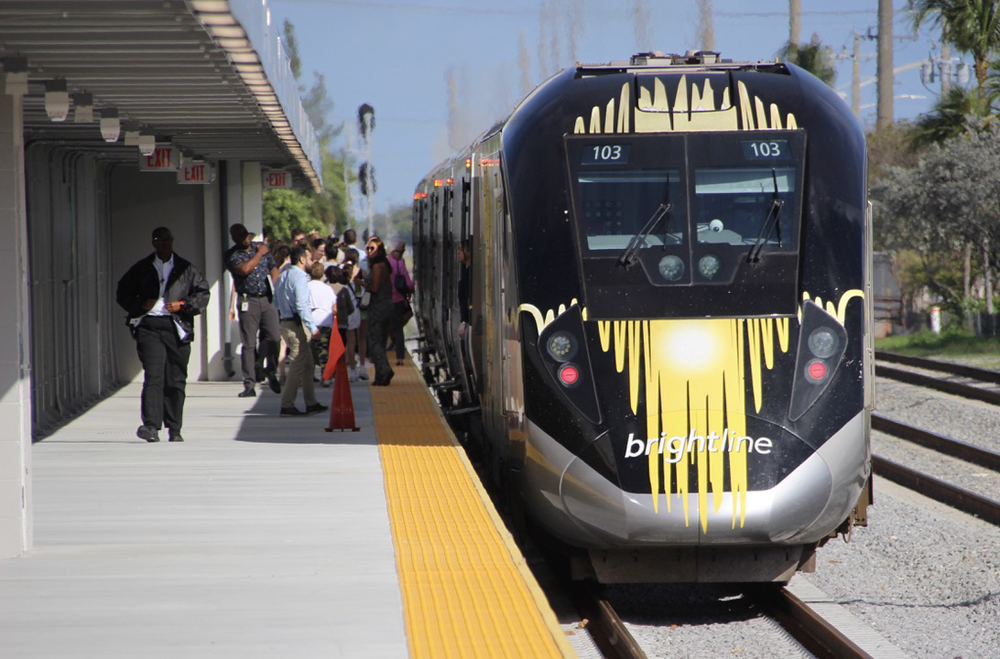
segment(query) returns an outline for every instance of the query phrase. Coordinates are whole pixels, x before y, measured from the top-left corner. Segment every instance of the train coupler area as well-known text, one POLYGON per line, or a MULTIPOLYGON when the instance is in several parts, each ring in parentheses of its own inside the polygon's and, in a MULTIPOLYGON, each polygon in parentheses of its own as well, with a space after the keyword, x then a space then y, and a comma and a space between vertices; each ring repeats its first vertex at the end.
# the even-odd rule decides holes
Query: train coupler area
POLYGON ((578 558, 572 562, 573 579, 595 579, 601 583, 721 583, 788 582, 796 572, 813 572, 815 568, 815 544, 803 545, 755 547, 685 547, 641 549, 588 550, 589 561, 578 558))

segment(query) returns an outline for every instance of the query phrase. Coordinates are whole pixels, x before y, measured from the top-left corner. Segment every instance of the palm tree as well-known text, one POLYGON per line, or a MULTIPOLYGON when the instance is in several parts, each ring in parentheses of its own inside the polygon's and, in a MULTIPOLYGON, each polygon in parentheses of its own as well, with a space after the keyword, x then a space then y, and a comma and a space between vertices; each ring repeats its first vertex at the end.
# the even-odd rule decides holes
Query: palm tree
POLYGON ((832 87, 836 76, 836 72, 831 63, 829 48, 820 42, 818 35, 814 33, 809 44, 802 45, 789 42, 778 52, 778 57, 796 65, 808 71, 832 87))
POLYGON ((946 140, 964 133, 968 130, 968 116, 973 115, 986 118, 994 113, 990 98, 981 98, 976 92, 955 86, 950 88, 929 113, 923 114, 917 119, 907 136, 911 148, 916 149, 935 143, 941 144, 946 140))
POLYGON ((990 57, 1000 49, 1000 0, 909 0, 908 9, 913 11, 913 24, 916 29, 929 20, 934 27, 945 28, 947 41, 961 51, 971 53, 974 59, 977 84, 977 92, 980 98, 984 97, 990 57))

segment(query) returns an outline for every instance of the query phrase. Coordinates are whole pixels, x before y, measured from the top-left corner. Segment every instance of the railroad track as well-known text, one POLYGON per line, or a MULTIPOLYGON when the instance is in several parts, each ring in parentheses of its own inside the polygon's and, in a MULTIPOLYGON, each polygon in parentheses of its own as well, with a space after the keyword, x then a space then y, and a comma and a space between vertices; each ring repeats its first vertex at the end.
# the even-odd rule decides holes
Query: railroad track
MULTIPOLYGON (((801 645, 819 659, 850 659, 870 657, 867 653, 838 628, 805 602, 787 589, 771 584, 761 584, 748 587, 743 593, 749 605, 777 623, 801 645)), ((577 585, 573 594, 574 601, 584 619, 588 621, 587 628, 602 654, 609 659, 646 659, 647 655, 628 629, 611 602, 606 599, 597 588, 586 585, 577 585)))
MULTIPOLYGON (((1000 391, 965 383, 876 363, 875 375, 968 398, 982 401, 995 405, 1000 405, 1000 391)), ((922 358, 883 352, 876 352, 876 360, 894 363, 921 369, 963 377, 979 382, 1000 385, 1000 373, 994 371, 922 358)))
MULTIPOLYGON (((873 467, 876 473, 903 486, 917 491, 933 499, 996 525, 1000 525, 1000 502, 910 468, 880 456, 873 455, 873 467)), ((977 446, 877 415, 872 414, 872 428, 953 457, 1000 473, 1000 454, 977 446)), ((970 384, 944 380, 923 374, 896 368, 876 365, 876 375, 993 404, 1000 405, 1000 393, 970 384)), ((1000 373, 993 371, 921 358, 881 352, 876 352, 876 358, 913 367, 956 375, 982 382, 1000 384, 1000 373)))

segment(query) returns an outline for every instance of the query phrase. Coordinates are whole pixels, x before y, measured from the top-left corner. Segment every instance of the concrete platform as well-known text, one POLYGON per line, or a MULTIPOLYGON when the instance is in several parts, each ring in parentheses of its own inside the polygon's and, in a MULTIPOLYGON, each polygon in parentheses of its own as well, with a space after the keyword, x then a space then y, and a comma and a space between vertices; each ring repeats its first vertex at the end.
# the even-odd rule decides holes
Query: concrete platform
MULTIPOLYGON (((137 438, 140 384, 136 381, 32 447, 35 548, 22 558, 0 561, 0 656, 14 658, 57 657, 338 657, 407 657, 403 614, 368 386, 353 386, 358 433, 325 432, 328 416, 287 419, 278 417, 279 399, 266 388, 253 399, 237 399, 240 383, 189 383, 183 442, 149 444, 137 438)), ((328 405, 332 389, 316 389, 321 401, 328 405)))

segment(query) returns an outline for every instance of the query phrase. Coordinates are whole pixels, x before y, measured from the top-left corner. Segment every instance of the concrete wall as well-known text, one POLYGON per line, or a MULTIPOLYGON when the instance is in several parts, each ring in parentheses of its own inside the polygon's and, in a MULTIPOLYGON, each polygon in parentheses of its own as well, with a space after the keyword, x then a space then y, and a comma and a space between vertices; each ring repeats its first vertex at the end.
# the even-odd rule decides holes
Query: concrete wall
POLYGON ((41 433, 107 394, 118 385, 109 329, 115 317, 113 295, 108 289, 111 276, 109 226, 106 220, 108 164, 91 152, 74 151, 54 143, 34 142, 27 146, 25 158, 28 175, 27 198, 29 212, 30 286, 32 349, 31 355, 32 371, 33 427, 36 433, 41 433))
POLYGON ((0 75, 0 237, 0 304, 4 310, 0 317, 0 413, 0 558, 18 556, 32 546, 31 501, 31 385, 30 352, 31 344, 28 303, 28 248, 26 203, 24 194, 25 174, 23 150, 22 96, 6 94, 4 78, 0 75))

